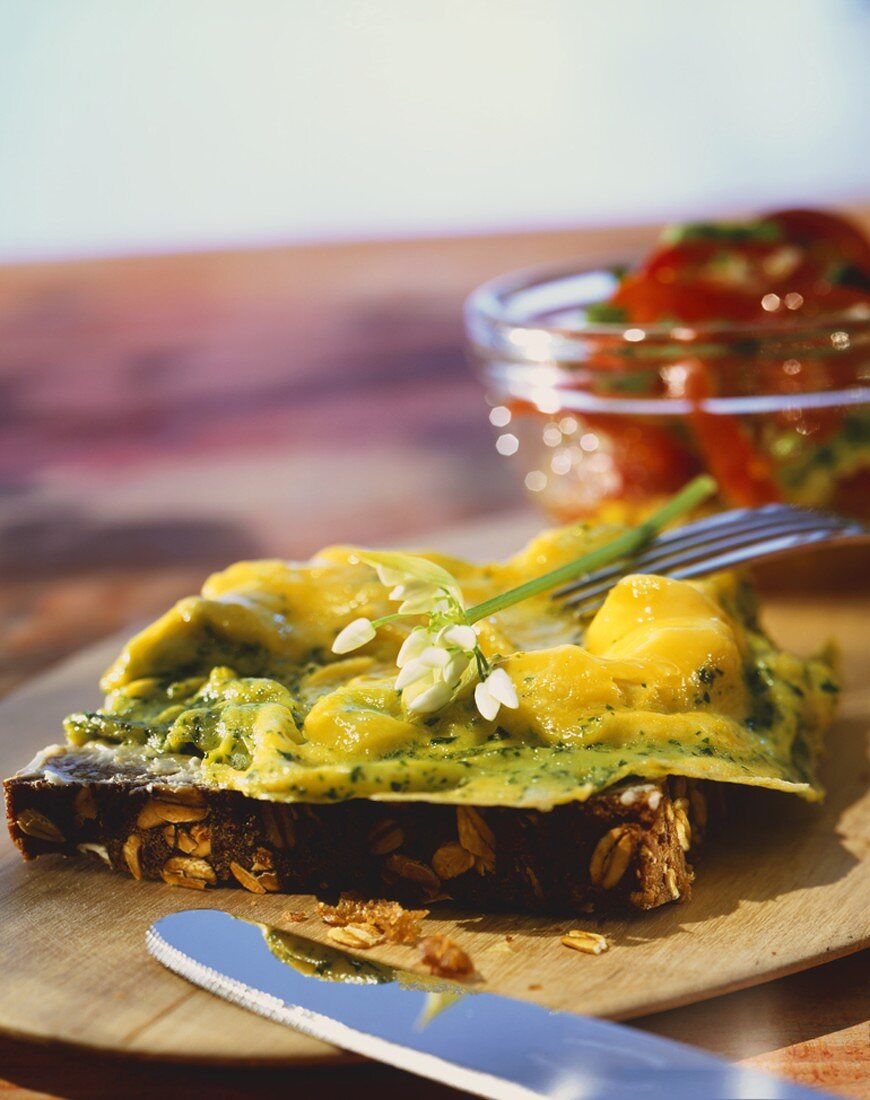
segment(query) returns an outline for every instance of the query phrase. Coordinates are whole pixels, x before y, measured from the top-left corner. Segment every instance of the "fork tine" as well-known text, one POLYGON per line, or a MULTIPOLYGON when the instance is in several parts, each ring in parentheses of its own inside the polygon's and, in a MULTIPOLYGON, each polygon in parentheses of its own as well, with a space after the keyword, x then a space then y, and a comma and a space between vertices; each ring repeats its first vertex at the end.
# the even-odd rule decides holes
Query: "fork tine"
MULTIPOLYGON (((811 530, 801 529, 771 535, 759 542, 755 541, 724 549, 712 556, 708 555, 662 572, 671 578, 684 580, 719 572, 750 561, 758 561, 783 555, 796 548, 827 542, 834 544, 843 543, 861 543, 870 545, 870 529, 853 521, 844 520, 839 517, 819 515, 817 528, 811 530)), ((584 593, 581 598, 564 602, 582 616, 601 606, 604 601, 606 590, 593 593, 584 593)))
POLYGON ((857 525, 833 525, 807 533, 801 532, 771 538, 760 544, 739 547, 708 560, 691 563, 668 574, 675 579, 687 579, 728 569, 743 562, 761 560, 777 556, 793 548, 826 542, 845 542, 870 541, 870 533, 857 525))
MULTIPOLYGON (((668 533, 669 539, 656 539, 636 557, 622 559, 618 562, 559 589, 553 594, 556 599, 576 594, 584 598, 599 586, 608 586, 611 580, 625 573, 630 566, 630 572, 647 572, 668 571, 670 566, 684 562, 701 555, 708 555, 743 541, 757 541, 768 536, 793 530, 815 529, 821 520, 818 513, 779 505, 774 508, 737 510, 721 514, 729 517, 734 523, 727 525, 721 522, 707 525, 702 521, 668 533), (679 537, 692 526, 687 538, 679 537)), ((837 524, 848 523, 838 517, 831 517, 837 524)), ((576 601, 569 599, 569 605, 576 601)))
MULTIPOLYGON (((677 548, 700 544, 713 538, 725 527, 730 531, 766 523, 784 510, 782 504, 757 508, 736 509, 706 517, 675 528, 658 536, 631 559, 623 558, 585 578, 569 583, 553 593, 556 598, 569 594, 576 589, 583 587, 593 578, 619 575, 624 570, 626 561, 637 562, 656 559, 669 552, 676 543, 677 548)), ((790 513, 796 510, 788 509, 790 513)))
MULTIPOLYGON (((745 528, 734 533, 720 533, 717 538, 679 550, 674 545, 665 553, 625 561, 619 570, 606 576, 592 574, 576 589, 577 595, 565 601, 568 606, 572 606, 578 597, 584 600, 608 589, 619 575, 624 575, 629 565, 631 573, 655 572, 673 576, 675 567, 688 565, 697 560, 703 561, 722 552, 744 545, 755 546, 769 538, 816 531, 820 525, 817 517, 783 517, 774 522, 745 528)), ((832 525, 832 529, 846 530, 845 521, 839 521, 832 525)))

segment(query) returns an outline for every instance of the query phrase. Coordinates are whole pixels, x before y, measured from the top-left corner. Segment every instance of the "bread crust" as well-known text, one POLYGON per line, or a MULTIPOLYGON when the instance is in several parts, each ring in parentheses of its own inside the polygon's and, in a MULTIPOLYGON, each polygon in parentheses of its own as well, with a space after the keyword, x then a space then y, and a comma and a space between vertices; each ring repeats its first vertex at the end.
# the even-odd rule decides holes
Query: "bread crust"
POLYGON ((43 753, 30 767, 4 783, 9 830, 25 860, 51 853, 97 857, 116 871, 194 889, 233 885, 254 892, 310 892, 329 895, 345 890, 415 904, 448 901, 470 909, 576 914, 651 909, 666 903, 688 900, 694 875, 688 857, 696 851, 707 828, 709 813, 705 785, 674 777, 654 782, 624 783, 581 802, 559 806, 549 811, 356 799, 336 804, 274 803, 211 787, 182 770, 162 776, 105 752, 60 748, 43 753))

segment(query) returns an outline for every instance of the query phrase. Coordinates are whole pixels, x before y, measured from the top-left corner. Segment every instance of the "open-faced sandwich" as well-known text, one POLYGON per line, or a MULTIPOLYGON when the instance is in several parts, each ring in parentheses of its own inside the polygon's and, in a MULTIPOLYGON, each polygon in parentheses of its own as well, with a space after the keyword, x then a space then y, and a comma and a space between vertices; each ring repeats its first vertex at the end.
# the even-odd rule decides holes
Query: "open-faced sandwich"
POLYGON ((253 892, 341 890, 427 902, 448 898, 470 907, 585 912, 613 907, 646 909, 688 897, 693 876, 690 862, 721 794, 739 783, 819 798, 814 768, 836 698, 836 681, 825 659, 802 660, 778 649, 758 625, 753 595, 745 582, 727 574, 692 583, 644 574, 618 580, 595 615, 582 621, 552 595, 553 584, 633 540, 617 529, 575 526, 544 532, 513 559, 483 566, 435 555, 420 557, 333 546, 305 565, 273 560, 237 564, 207 580, 201 595, 185 599, 130 641, 103 679, 104 706, 66 719, 67 744, 50 746, 5 785, 10 829, 26 859, 51 852, 96 854, 116 870, 185 887, 239 885, 253 892))

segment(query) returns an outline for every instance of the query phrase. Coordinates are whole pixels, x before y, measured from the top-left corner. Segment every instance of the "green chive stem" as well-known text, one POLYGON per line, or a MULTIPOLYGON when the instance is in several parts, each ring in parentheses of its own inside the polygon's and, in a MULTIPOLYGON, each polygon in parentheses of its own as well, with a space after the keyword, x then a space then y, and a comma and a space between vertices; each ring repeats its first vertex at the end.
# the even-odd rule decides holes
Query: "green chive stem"
POLYGON ((410 617, 419 618, 419 614, 407 612, 409 613, 394 613, 372 620, 372 625, 376 630, 387 623, 401 619, 410 617))
POLYGON ((669 523, 692 510, 717 490, 717 482, 710 475, 701 475, 694 479, 657 511, 634 528, 622 534, 610 542, 558 568, 466 610, 466 622, 472 624, 519 602, 558 586, 620 558, 636 553, 669 523))

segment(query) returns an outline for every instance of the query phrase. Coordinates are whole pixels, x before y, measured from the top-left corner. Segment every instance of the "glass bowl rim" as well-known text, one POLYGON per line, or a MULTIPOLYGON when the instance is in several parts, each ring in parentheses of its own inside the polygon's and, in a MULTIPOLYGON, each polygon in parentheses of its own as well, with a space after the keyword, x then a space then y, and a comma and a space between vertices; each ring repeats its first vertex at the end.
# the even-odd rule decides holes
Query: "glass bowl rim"
MULTIPOLYGON (((561 262, 524 267, 495 277, 477 286, 467 297, 464 304, 466 334, 473 344, 484 347, 495 346, 477 338, 482 332, 498 340, 508 333, 532 332, 566 340, 606 337, 626 339, 626 333, 642 333, 626 341, 636 345, 658 341, 696 346, 700 337, 722 343, 739 340, 751 340, 761 343, 776 337, 781 341, 828 337, 837 332, 870 333, 870 312, 865 316, 856 316, 844 311, 811 318, 802 318, 793 314, 762 321, 726 321, 634 323, 630 322, 580 322, 575 325, 510 318, 505 311, 506 304, 516 293, 572 276, 600 273, 612 274, 612 269, 620 264, 561 262)), ((544 359, 559 358, 548 353, 544 359)))

